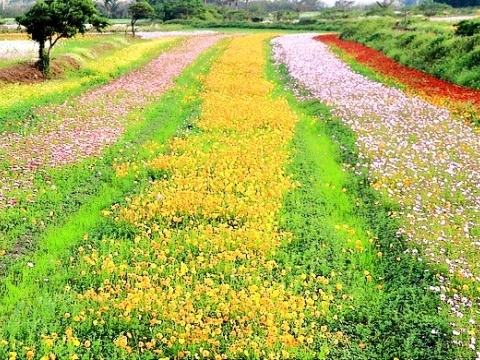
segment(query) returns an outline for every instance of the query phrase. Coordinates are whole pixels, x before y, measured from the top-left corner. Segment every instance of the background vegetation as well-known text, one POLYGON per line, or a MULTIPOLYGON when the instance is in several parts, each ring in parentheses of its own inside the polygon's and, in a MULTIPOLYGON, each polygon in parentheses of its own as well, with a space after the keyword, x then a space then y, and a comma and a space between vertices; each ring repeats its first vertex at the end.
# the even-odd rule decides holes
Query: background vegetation
MULTIPOLYGON (((443 4, 427 0, 384 0, 368 4, 357 2, 353 0, 336 0, 334 4, 319 0, 276 0, 272 1, 262 0, 255 1, 247 0, 144 0, 154 8, 155 12, 151 19, 156 22, 183 21, 183 23, 193 22, 194 25, 199 22, 213 23, 224 22, 228 23, 233 22, 241 26, 241 22, 250 22, 259 23, 263 22, 274 23, 280 22, 280 27, 285 28, 283 22, 291 24, 308 25, 325 25, 331 29, 330 21, 342 20, 347 23, 364 17, 379 16, 401 16, 407 11, 411 14, 430 16, 464 14, 471 14, 475 12, 474 8, 468 7, 453 8, 447 3, 443 4)), ((132 0, 94 0, 95 6, 106 17, 110 19, 123 19, 125 24, 129 17, 128 8, 136 2, 132 0)), ((3 0, 0 4, 0 17, 11 18, 24 14, 35 2, 31 0, 3 0)), ((466 5, 468 0, 460 0, 466 5)))
POLYGON ((453 26, 426 20, 419 20, 413 17, 407 17, 401 20, 397 20, 390 18, 385 18, 373 20, 365 20, 347 25, 341 34, 341 38, 356 41, 383 52, 392 59, 410 67, 418 69, 442 79, 447 80, 459 85, 480 89, 480 35, 478 31, 480 27, 480 22, 475 20, 463 21, 453 26))

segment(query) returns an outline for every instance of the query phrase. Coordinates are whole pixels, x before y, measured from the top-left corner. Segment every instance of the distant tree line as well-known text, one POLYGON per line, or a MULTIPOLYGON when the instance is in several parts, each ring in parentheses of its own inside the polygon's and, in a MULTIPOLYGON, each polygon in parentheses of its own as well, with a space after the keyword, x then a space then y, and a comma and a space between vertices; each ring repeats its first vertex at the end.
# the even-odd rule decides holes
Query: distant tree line
POLYGON ((436 2, 448 5, 455 8, 469 7, 473 7, 480 6, 480 0, 439 0, 436 2))
MULTIPOLYGON (((250 18, 280 11, 281 13, 290 12, 316 11, 325 7, 325 4, 320 0, 214 0, 143 0, 150 4, 155 10, 155 19, 165 21, 176 19, 192 19, 211 20, 223 18, 229 19, 242 20, 241 18, 250 18)), ((128 11, 129 7, 137 0, 93 0, 96 7, 100 12, 104 16, 111 19, 130 18, 128 11)), ((3 5, 0 8, 0 17, 13 17, 26 13, 35 3, 35 1, 29 0, 1 0, 3 5)))
MULTIPOLYGON (((326 4, 320 0, 140 0, 147 2, 154 10, 152 17, 157 20, 164 21, 179 19, 195 19, 211 21, 216 20, 238 21, 253 20, 260 20, 273 13, 277 20, 290 20, 296 17, 290 13, 324 10, 328 12, 326 4)), ((413 6, 426 13, 436 13, 441 10, 446 10, 450 6, 455 8, 480 6, 480 0, 399 0, 404 6, 413 6)), ((110 19, 131 18, 128 9, 133 4, 139 0, 92 0, 102 15, 110 19)), ((30 0, 2 0, 0 8, 0 17, 14 17, 22 14, 29 10, 36 1, 30 0)), ((362 6, 360 0, 336 0, 333 9, 347 12, 362 6)), ((394 0, 378 0, 374 7, 381 9, 389 9, 394 0)))

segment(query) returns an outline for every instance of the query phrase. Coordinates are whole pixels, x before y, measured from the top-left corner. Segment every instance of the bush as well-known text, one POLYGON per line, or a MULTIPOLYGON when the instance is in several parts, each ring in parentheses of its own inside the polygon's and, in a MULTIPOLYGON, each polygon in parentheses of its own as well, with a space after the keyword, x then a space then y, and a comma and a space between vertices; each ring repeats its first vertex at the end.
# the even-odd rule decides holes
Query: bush
POLYGON ((311 17, 301 17, 298 22, 299 25, 312 25, 317 24, 317 20, 315 18, 311 17))
POLYGON ((464 67, 469 70, 473 69, 479 66, 480 66, 480 48, 476 48, 476 49, 470 52, 465 58, 464 67))
POLYGON ((291 21, 296 20, 299 18, 299 14, 297 12, 285 10, 280 10, 275 13, 275 17, 277 21, 291 21))
MULTIPOLYGON (((344 27, 344 24, 340 22, 324 21, 309 25, 287 22, 262 23, 250 21, 214 21, 206 22, 195 20, 197 21, 189 21, 188 24, 197 28, 227 28, 250 29, 261 29, 284 30, 314 31, 323 32, 327 31, 338 32, 344 27)), ((177 21, 169 21, 164 23, 173 23, 177 24, 181 22, 177 21)), ((180 23, 184 25, 188 25, 184 22, 180 23)))
POLYGON ((457 28, 455 32, 455 35, 460 36, 472 36, 476 34, 480 33, 480 21, 476 20, 464 20, 459 22, 459 23, 455 25, 457 28))
POLYGON ((425 15, 426 16, 433 16, 441 14, 453 9, 450 5, 440 3, 430 2, 422 2, 418 7, 419 12, 425 15))

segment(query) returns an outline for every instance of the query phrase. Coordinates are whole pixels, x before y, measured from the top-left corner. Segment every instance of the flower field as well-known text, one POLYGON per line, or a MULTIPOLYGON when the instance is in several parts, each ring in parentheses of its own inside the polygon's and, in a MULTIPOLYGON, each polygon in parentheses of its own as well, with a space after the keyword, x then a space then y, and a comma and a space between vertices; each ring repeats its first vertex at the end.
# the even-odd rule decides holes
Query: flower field
MULTIPOLYGON (((0 209, 21 206, 29 206, 37 202, 37 198, 49 190, 56 192, 56 185, 47 179, 46 183, 38 180, 39 174, 43 174, 46 168, 54 168, 78 162, 86 158, 99 155, 106 147, 116 142, 124 130, 127 118, 137 110, 163 93, 169 87, 173 86, 173 78, 204 49, 212 44, 216 37, 206 38, 199 37, 191 39, 175 52, 170 52, 156 59, 140 70, 132 72, 99 88, 86 92, 72 101, 57 105, 46 106, 38 109, 32 118, 34 124, 24 123, 26 131, 20 132, 8 131, 0 135, 1 150, 0 159, 2 166, 2 184, 0 188, 0 209), (162 76, 155 76, 159 69, 163 70, 162 76), (194 43, 195 51, 190 50, 194 43)), ((169 40, 157 39, 151 43, 147 42, 114 53, 96 68, 97 71, 108 73, 130 60, 129 53, 138 58, 155 48, 169 40)), ((39 83, 40 89, 32 89, 36 93, 46 95, 40 91, 46 87, 55 92, 66 90, 53 82, 39 83)), ((18 96, 30 96, 31 87, 19 86, 18 96)), ((9 251, 16 238, 12 238, 9 243, 7 238, 1 246, 3 251, 9 251)), ((78 80, 61 81, 66 86, 80 86, 78 80)), ((31 225, 37 225, 37 217, 32 214, 31 225)), ((11 91, 8 86, 2 90, 11 91)), ((92 66, 88 63, 87 70, 92 66)))
MULTIPOLYGON (((82 64, 82 76, 37 84, 65 95, 64 103, 37 98, 32 116, 4 125, 0 140, 1 177, 0 202, 0 359, 463 359, 480 357, 476 344, 480 272, 474 256, 480 243, 478 135, 462 122, 454 121, 447 111, 356 74, 310 34, 285 35, 261 34, 227 36, 206 32, 140 40, 114 51, 97 63, 82 64), (93 84, 103 74, 108 77, 83 91, 82 83, 93 84), (152 56, 152 62, 141 62, 141 56, 152 56), (65 90, 66 83, 82 91, 65 90), (130 71, 116 76, 122 66, 130 71)), ((24 86, 5 108, 40 90, 35 86, 24 86)))
POLYGON ((469 123, 478 123, 478 119, 480 112, 480 91, 463 87, 441 80, 417 70, 409 68, 394 61, 378 51, 358 43, 346 40, 341 40, 335 35, 320 35, 315 39, 343 50, 350 56, 354 56, 355 60, 369 67, 385 76, 398 82, 402 85, 407 87, 408 93, 419 96, 436 105, 446 107, 455 114, 469 123))

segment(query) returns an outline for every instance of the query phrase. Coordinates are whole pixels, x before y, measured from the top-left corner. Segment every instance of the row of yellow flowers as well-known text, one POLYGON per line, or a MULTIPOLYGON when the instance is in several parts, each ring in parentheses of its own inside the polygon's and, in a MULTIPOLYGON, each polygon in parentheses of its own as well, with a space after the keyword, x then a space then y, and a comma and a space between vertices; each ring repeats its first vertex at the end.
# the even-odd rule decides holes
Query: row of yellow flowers
MULTIPOLYGON (((277 219, 283 195, 296 185, 283 170, 289 158, 288 147, 294 132, 296 117, 284 99, 272 97, 273 84, 265 79, 265 42, 271 35, 257 35, 233 38, 223 55, 218 59, 205 79, 202 111, 193 131, 171 140, 165 153, 140 166, 147 166, 156 176, 146 191, 127 199, 127 207, 114 206, 103 215, 114 218, 119 226, 133 225, 138 233, 130 240, 104 239, 95 247, 80 247, 78 259, 72 262, 74 272, 82 274, 84 284, 93 283, 98 285, 85 288, 78 296, 81 308, 65 315, 68 325, 69 337, 82 349, 108 345, 88 336, 104 328, 111 328, 117 356, 153 356, 157 358, 321 358, 327 353, 329 344, 347 343, 348 339, 341 332, 331 333, 326 325, 334 297, 342 294, 342 285, 328 286, 330 279, 312 274, 292 275, 292 269, 279 264, 275 257, 277 249, 291 241, 291 235, 278 229, 277 219)), ((139 165, 118 164, 118 177, 137 169, 139 165)))

